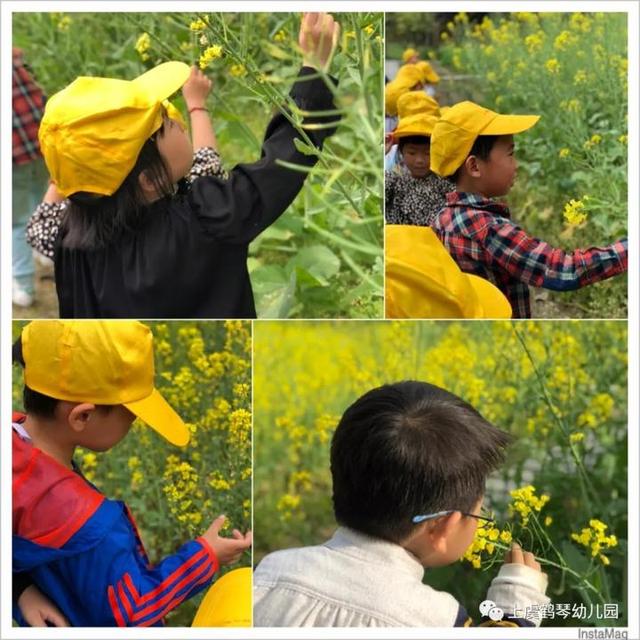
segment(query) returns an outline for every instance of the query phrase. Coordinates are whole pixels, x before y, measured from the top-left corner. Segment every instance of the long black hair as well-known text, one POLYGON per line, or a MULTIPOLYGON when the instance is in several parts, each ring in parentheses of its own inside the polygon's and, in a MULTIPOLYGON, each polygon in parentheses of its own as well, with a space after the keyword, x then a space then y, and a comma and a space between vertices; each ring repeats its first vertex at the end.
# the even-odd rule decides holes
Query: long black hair
POLYGON ((86 192, 78 192, 69 196, 69 201, 62 224, 62 247, 77 249, 96 249, 103 248, 115 241, 124 232, 138 228, 146 215, 148 203, 145 199, 139 178, 144 172, 162 198, 173 193, 173 186, 166 165, 159 152, 154 135, 145 142, 138 156, 136 163, 119 188, 109 197, 86 192))

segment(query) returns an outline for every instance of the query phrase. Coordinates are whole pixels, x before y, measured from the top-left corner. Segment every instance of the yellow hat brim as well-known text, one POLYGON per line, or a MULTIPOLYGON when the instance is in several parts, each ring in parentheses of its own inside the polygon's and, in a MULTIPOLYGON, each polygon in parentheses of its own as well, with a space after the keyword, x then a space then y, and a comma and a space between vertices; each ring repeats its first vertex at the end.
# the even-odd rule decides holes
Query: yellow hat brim
POLYGON ((151 394, 145 398, 137 401, 124 403, 124 406, 137 416, 146 424, 172 444, 179 446, 185 446, 189 441, 190 433, 184 422, 167 402, 158 390, 154 388, 151 394))
POLYGON ((184 85, 190 74, 190 68, 186 63, 175 61, 170 61, 159 65, 147 71, 131 81, 154 102, 161 102, 175 93, 184 85))
POLYGON ((510 304, 502 292, 490 282, 482 277, 467 273, 466 276, 470 284, 475 291, 481 304, 482 318, 495 319, 512 318, 512 309, 510 304))
POLYGON ((497 114, 497 116, 484 128, 476 135, 507 135, 520 133, 529 129, 535 125, 540 119, 540 115, 511 115, 497 114))

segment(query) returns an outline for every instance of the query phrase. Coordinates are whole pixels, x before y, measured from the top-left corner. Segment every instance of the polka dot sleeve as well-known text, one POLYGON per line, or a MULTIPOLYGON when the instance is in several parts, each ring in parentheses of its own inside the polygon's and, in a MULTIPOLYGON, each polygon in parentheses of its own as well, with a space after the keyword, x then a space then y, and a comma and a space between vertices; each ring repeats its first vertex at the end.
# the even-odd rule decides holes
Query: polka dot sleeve
POLYGON ((55 243, 66 206, 66 201, 55 203, 49 203, 43 202, 39 204, 31 216, 26 229, 26 239, 30 246, 40 253, 50 258, 54 257, 54 249, 55 243))
POLYGON ((188 182, 192 182, 199 177, 206 176, 215 176, 224 179, 228 179, 228 172, 223 168, 220 153, 211 147, 204 147, 197 150, 194 154, 194 158, 193 165, 187 177, 188 182))

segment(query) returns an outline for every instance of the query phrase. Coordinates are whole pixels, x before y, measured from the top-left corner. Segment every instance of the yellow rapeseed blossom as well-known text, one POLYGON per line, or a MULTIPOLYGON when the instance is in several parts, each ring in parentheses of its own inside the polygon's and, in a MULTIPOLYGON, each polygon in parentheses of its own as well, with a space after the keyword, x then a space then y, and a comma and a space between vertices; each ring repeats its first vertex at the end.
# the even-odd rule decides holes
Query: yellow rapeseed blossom
POLYGON ((204 69, 208 67, 212 61, 221 57, 223 52, 223 49, 221 45, 212 45, 205 50, 200 57, 199 61, 199 65, 200 69, 204 69))
POLYGON ((565 147, 566 148, 561 148, 558 155, 559 155, 559 157, 563 159, 568 157, 570 154, 570 149, 565 147))
POLYGON ((572 226, 583 224, 587 219, 587 214, 585 210, 585 206, 583 200, 579 200, 571 199, 565 206, 563 213, 565 221, 572 226))
POLYGON ((544 525, 547 527, 549 527, 553 522, 553 517, 551 516, 546 516, 544 521, 544 525))
POLYGON ((544 43, 544 32, 540 31, 533 34, 531 34, 525 37, 524 42, 526 48, 529 53, 533 53, 540 50, 544 43))
POLYGON ((571 533, 571 539, 589 550, 591 557, 599 557, 603 565, 607 566, 611 563, 609 559, 603 552, 618 545, 617 537, 613 534, 606 536, 605 531, 609 528, 605 523, 598 519, 590 519, 588 527, 583 528, 580 533, 571 533))
POLYGON ((59 20, 57 24, 57 27, 59 31, 64 31, 62 32, 68 31, 69 28, 72 22, 72 18, 68 15, 64 14, 59 20))
POLYGON ((545 63, 545 68, 549 73, 554 74, 558 74, 561 66, 559 62, 556 58, 549 58, 545 63))
POLYGON ((135 45, 135 49, 138 53, 143 61, 147 61, 150 57, 148 53, 147 53, 151 46, 151 39, 148 33, 144 32, 138 38, 135 45))
POLYGON ((617 139, 619 142, 626 145, 628 142, 628 136, 625 134, 621 134, 617 139))
POLYGON ((584 438, 585 436, 584 432, 577 431, 579 432, 570 433, 569 439, 571 443, 576 443, 580 442, 585 439, 584 438))
POLYGON ((586 14, 582 13, 573 13, 570 18, 570 26, 573 30, 584 33, 588 33, 591 29, 592 21, 586 14))
POLYGON ((276 42, 283 42, 286 40, 287 36, 286 32, 283 30, 278 30, 272 39, 276 42))
POLYGON ((575 74, 573 79, 574 85, 578 85, 586 83, 588 78, 587 73, 585 70, 578 70, 575 74))
POLYGON ((199 18, 196 20, 191 22, 189 27, 191 31, 199 32, 204 30, 207 26, 207 23, 203 20, 199 18))
POLYGON ((582 105, 579 99, 573 98, 568 100, 564 100, 560 102, 560 108, 566 111, 576 113, 580 111, 582 105))
POLYGON ((593 134, 590 139, 586 141, 583 145, 584 149, 589 149, 595 146, 599 145, 602 140, 602 136, 599 134, 593 134))
POLYGON ((569 31, 565 30, 560 33, 554 40, 554 49, 561 51, 565 50, 576 43, 578 41, 578 37, 573 33, 569 31))
POLYGON ((366 25, 363 30, 366 35, 369 36, 371 36, 375 31, 375 27, 374 29, 373 25, 369 24, 370 25, 366 25))
POLYGON ((550 496, 546 494, 540 496, 536 496, 536 489, 532 484, 513 490, 510 493, 513 500, 509 507, 509 513, 519 515, 523 525, 527 525, 532 514, 536 512, 540 512, 543 507, 549 502, 550 496))
POLYGON ((492 555, 494 552, 498 541, 504 544, 509 544, 511 541, 511 533, 508 529, 502 531, 491 523, 477 527, 474 539, 460 560, 470 562, 475 569, 481 569, 483 558, 483 554, 492 555))

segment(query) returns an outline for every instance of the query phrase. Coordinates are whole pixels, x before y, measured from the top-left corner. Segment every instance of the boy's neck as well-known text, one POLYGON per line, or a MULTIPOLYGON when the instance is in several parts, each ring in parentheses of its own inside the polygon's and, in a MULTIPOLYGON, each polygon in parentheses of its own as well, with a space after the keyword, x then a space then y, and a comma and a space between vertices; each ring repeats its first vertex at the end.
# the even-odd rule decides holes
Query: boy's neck
POLYGON ((43 420, 28 414, 22 426, 28 434, 32 441, 33 445, 48 455, 67 468, 72 469, 72 460, 75 449, 75 444, 68 442, 64 438, 60 437, 61 430, 59 424, 54 420, 43 420))
POLYGON ((456 182, 456 191, 458 192, 475 194, 487 199, 491 199, 492 196, 484 192, 482 185, 478 183, 478 181, 466 175, 461 175, 456 182))

